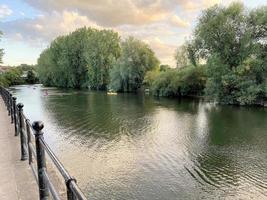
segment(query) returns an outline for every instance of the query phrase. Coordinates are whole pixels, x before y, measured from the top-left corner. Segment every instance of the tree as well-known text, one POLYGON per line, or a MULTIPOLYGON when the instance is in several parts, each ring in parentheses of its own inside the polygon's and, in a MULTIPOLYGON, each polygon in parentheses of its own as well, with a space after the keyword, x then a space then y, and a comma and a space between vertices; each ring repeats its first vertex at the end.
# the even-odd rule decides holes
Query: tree
POLYGON ((175 56, 174 57, 176 61, 176 68, 180 68, 185 66, 189 64, 190 60, 189 61, 189 56, 188 52, 189 52, 186 45, 181 45, 183 46, 178 47, 175 52, 175 56))
POLYGON ((99 30, 83 27, 65 36, 61 36, 55 39, 50 45, 51 46, 42 52, 38 60, 38 70, 40 81, 45 85, 62 87, 73 88, 84 88, 89 87, 93 89, 105 89, 109 82, 109 71, 113 63, 119 57, 120 53, 119 38, 118 34, 110 30, 99 30))
POLYGON ((5 72, 4 73, 0 75, 0 85, 3 86, 7 87, 12 85, 16 85, 23 84, 24 82, 24 81, 21 77, 22 73, 22 70, 20 68, 16 67, 10 67, 10 69, 5 72))
POLYGON ((150 83, 151 88, 154 95, 159 96, 179 96, 198 95, 202 95, 204 90, 206 81, 205 66, 200 66, 196 67, 192 65, 190 65, 185 67, 176 69, 170 69, 164 72, 162 72, 154 76, 154 80, 153 81, 153 76, 148 79, 150 83))
POLYGON ((166 71, 172 68, 171 67, 170 65, 160 65, 159 70, 160 71, 166 71))
POLYGON ((30 70, 27 72, 26 83, 31 84, 35 84, 36 83, 38 79, 35 71, 34 70, 30 70))
POLYGON ((216 5, 204 11, 198 22, 194 35, 198 50, 201 56, 207 59, 207 72, 208 78, 206 88, 206 94, 213 99, 223 103, 236 104, 254 104, 264 99, 264 97, 267 74, 266 49, 266 29, 267 7, 256 9, 248 12, 241 3, 234 3, 227 7, 224 7, 216 5))
POLYGON ((110 72, 111 78, 110 88, 116 91, 127 92, 135 92, 139 88, 140 88, 143 82, 144 78, 146 72, 155 69, 159 64, 159 60, 155 57, 155 53, 151 50, 149 46, 143 42, 132 37, 130 37, 121 43, 122 52, 121 56, 118 60, 114 65, 110 72))
POLYGON ((120 43, 120 38, 117 32, 109 30, 102 30, 100 31, 95 31, 92 37, 89 38, 88 46, 88 50, 86 52, 86 57, 90 68, 89 73, 89 84, 92 89, 105 89, 110 82, 110 78, 109 73, 112 66, 115 61, 119 58, 121 51, 119 41, 120 43))

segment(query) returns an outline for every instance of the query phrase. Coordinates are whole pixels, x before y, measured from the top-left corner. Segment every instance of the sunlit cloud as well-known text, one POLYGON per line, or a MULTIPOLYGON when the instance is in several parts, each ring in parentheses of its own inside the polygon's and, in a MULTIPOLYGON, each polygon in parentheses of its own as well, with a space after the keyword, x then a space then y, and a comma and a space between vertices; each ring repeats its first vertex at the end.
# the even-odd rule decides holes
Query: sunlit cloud
POLYGON ((182 19, 178 16, 177 15, 173 15, 170 19, 169 22, 174 26, 179 27, 186 28, 190 26, 189 22, 186 21, 182 19))
POLYGON ((14 12, 6 5, 0 5, 0 19, 10 15, 14 12))
POLYGON ((44 15, 40 15, 33 19, 24 19, 5 22, 0 23, 0 29, 3 30, 9 39, 22 40, 26 41, 29 45, 42 45, 48 43, 56 37, 63 34, 66 34, 76 29, 81 27, 88 26, 96 28, 100 28, 95 23, 91 21, 85 16, 80 15, 76 12, 72 12, 64 11, 61 13, 54 11, 52 13, 44 15))
MULTIPOLYGON (((24 9, 20 10, 17 6, 14 10, 10 5, 0 5, 0 18, 5 19, 0 22, 0 29, 4 34, 3 39, 15 42, 21 42, 28 46, 28 54, 38 55, 36 52, 40 53, 41 49, 46 48, 53 39, 60 35, 68 34, 78 28, 86 26, 101 29, 107 28, 118 32, 123 39, 129 36, 133 36, 148 43, 155 52, 163 64, 169 64, 173 65, 173 56, 175 49, 182 44, 190 35, 196 24, 196 20, 202 10, 218 3, 220 4, 227 5, 234 0, 138 0, 49 0, 25 0, 24 4, 30 8, 28 11, 24 9), (29 16, 29 10, 33 10, 37 12, 29 16), (15 18, 11 17, 16 14, 15 18)), ((9 57, 10 47, 7 42, 5 44, 6 54, 3 61, 8 64, 16 61, 7 61, 5 57, 9 57)), ((37 61, 38 56, 30 60, 37 61)), ((12 0, 12 2, 21 2, 17 0, 12 0)))

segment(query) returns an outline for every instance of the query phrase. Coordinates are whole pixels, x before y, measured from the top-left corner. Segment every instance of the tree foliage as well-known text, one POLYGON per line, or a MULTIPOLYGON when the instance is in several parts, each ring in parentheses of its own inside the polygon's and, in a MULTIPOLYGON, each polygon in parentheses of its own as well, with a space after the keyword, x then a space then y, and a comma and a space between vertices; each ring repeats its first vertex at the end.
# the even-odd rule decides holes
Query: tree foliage
POLYGON ((148 45, 139 40, 132 37, 130 37, 121 43, 122 52, 121 56, 114 65, 114 66, 111 70, 110 75, 111 73, 111 79, 110 88, 116 91, 127 92, 133 92, 140 88, 143 82, 146 72, 156 68, 159 64, 159 60, 155 56, 154 52, 150 49, 148 45))
POLYGON ((187 44, 186 46, 185 44, 181 46, 176 49, 174 57, 176 62, 176 68, 180 68, 185 66, 189 64, 190 60, 189 61, 189 56, 188 52, 189 52, 187 48, 187 44))
POLYGON ((211 98, 223 103, 244 105, 247 104, 254 104, 263 100, 266 89, 267 68, 266 41, 267 7, 260 8, 250 11, 246 10, 242 4, 238 3, 232 3, 229 7, 215 6, 205 10, 200 18, 194 34, 195 38, 199 45, 198 49, 202 56, 206 58, 207 62, 207 77, 206 94, 211 98))
POLYGON ((159 96, 181 96, 196 95, 202 95, 205 87, 206 80, 205 69, 204 71, 205 66, 200 66, 196 67, 192 65, 189 66, 186 66, 182 68, 176 69, 171 69, 165 72, 160 73, 155 76, 154 80, 150 81, 153 94, 159 96))
POLYGON ((0 85, 3 86, 8 87, 8 86, 24 84, 34 84, 38 82, 38 79, 36 71, 36 67, 34 65, 20 64, 22 65, 10 67, 6 69, 6 71, 0 74, 0 85), (26 77, 22 75, 26 74, 26 77))
POLYGON ((10 67, 10 69, 5 72, 1 74, 0 75, 0 85, 3 86, 7 87, 12 85, 16 85, 23 84, 24 82, 23 78, 21 77, 23 72, 20 68, 16 67, 10 67))
POLYGON ((25 82, 26 80, 26 83, 30 84, 34 84, 38 82, 38 78, 36 72, 34 70, 30 70, 27 72, 27 76, 25 82))
POLYGON ((93 89, 105 89, 109 81, 109 71, 114 61, 118 58, 120 54, 119 37, 117 33, 109 30, 98 30, 84 27, 73 32, 68 35, 56 38, 46 50, 42 52, 38 60, 38 70, 40 81, 46 85, 71 88, 80 88, 89 87, 93 89))

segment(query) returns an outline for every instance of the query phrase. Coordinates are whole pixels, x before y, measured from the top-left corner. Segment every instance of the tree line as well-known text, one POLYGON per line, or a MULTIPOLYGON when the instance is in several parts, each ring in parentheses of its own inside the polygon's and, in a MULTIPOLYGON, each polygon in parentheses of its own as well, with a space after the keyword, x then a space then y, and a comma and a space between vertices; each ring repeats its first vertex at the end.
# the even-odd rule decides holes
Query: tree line
POLYGON ((263 104, 267 97, 267 8, 266 6, 250 10, 246 9, 242 3, 233 3, 227 7, 216 5, 202 12, 192 36, 192 39, 188 41, 176 51, 175 57, 177 62, 177 69, 170 69, 164 72, 155 71, 147 73, 145 81, 151 88, 155 95, 168 96, 204 95, 209 99, 226 104, 248 105, 251 104, 263 104), (201 60, 206 62, 201 65, 201 60))
POLYGON ((77 30, 67 35, 56 38, 47 49, 42 52, 38 60, 38 73, 41 81, 44 85, 72 88, 88 88, 96 90, 101 90, 112 89, 116 91, 129 92, 136 91, 142 84, 146 72, 153 69, 158 66, 159 62, 154 53, 145 43, 132 37, 130 37, 122 41, 117 33, 111 30, 99 30, 85 27, 77 30))
MULTIPOLYGON (((40 81, 43 85, 70 88, 89 88, 95 90, 113 90, 119 92, 135 92, 143 86, 150 89, 155 96, 179 96, 200 95, 217 102, 228 104, 246 105, 253 104, 263 104, 267 97, 267 6, 249 10, 240 3, 232 3, 227 7, 216 5, 203 11, 199 18, 190 40, 176 50, 175 54, 176 68, 172 68, 167 65, 161 65, 153 50, 145 43, 135 38, 131 37, 122 40, 116 31, 108 30, 101 30, 85 27, 55 39, 40 55, 37 66, 37 70, 40 81)), ((0 60, 4 51, 0 50, 0 60)))
POLYGON ((7 86, 26 84, 34 84, 38 83, 38 79, 36 70, 36 66, 34 65, 20 64, 22 65, 10 67, 6 67, 5 71, 1 73, 0 74, 0 86, 9 87, 7 86))

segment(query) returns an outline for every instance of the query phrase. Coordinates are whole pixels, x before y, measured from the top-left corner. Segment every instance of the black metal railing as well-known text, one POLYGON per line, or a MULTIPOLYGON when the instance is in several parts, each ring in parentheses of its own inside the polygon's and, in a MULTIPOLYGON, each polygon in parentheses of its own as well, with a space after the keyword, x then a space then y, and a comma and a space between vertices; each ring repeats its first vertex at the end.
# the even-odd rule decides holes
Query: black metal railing
POLYGON ((8 90, 3 87, 0 87, 0 93, 8 111, 8 115, 11 117, 11 121, 14 125, 15 131, 15 136, 20 136, 21 160, 27 160, 31 168, 35 178, 38 184, 39 192, 39 200, 47 200, 51 198, 57 200, 61 199, 60 195, 55 186, 52 182, 47 170, 46 161, 46 155, 48 156, 54 165, 58 170, 63 178, 65 182, 67 197, 68 200, 86 200, 85 196, 79 188, 76 181, 67 171, 54 153, 49 146, 45 141, 43 136, 44 132, 41 130, 44 128, 44 124, 40 121, 36 121, 31 124, 29 119, 24 115, 22 103, 17 104, 16 97, 12 97, 12 94, 8 90), (35 142, 32 142, 32 138, 35 138, 35 142))

